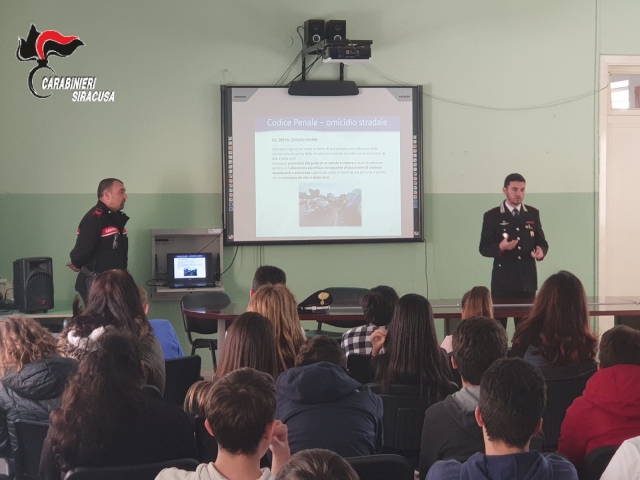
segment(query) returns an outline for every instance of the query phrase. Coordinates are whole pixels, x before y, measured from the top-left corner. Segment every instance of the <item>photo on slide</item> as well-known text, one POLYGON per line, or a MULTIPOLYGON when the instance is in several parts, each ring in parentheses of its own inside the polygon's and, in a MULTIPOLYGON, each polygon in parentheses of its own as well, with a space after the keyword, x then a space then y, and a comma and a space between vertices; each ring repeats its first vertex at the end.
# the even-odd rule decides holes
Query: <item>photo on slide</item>
POLYGON ((299 188, 299 227, 333 226, 337 227, 346 226, 350 227, 357 226, 362 226, 362 213, 361 209, 362 195, 362 190, 352 185, 300 183, 299 188))

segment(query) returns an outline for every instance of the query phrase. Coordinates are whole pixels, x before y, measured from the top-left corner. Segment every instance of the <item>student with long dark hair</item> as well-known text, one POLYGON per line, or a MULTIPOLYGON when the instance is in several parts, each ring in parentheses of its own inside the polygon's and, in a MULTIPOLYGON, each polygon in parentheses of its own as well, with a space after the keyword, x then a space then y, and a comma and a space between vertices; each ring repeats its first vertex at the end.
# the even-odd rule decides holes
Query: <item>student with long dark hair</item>
POLYGON ((595 361, 598 338, 591 332, 589 324, 589 313, 586 293, 580 280, 570 272, 560 271, 547 279, 540 290, 530 312, 516 329, 513 339, 513 354, 536 366, 572 366, 582 363, 595 361))
POLYGON ((192 425, 183 410, 162 400, 156 389, 145 386, 145 370, 143 366, 139 340, 130 334, 114 332, 103 335, 97 342, 96 347, 86 355, 63 393, 61 408, 52 412, 50 426, 43 450, 40 468, 40 474, 44 480, 60 480, 62 474, 76 467, 99 467, 133 465, 159 462, 182 458, 197 458, 192 425))
POLYGON ((220 378, 228 373, 243 367, 248 367, 268 374, 277 380, 278 372, 278 361, 276 351, 274 329, 269 319, 256 312, 245 312, 235 319, 228 331, 224 349, 215 373, 216 378, 220 378))
MULTIPOLYGON (((232 324, 228 331, 224 349, 220 358, 214 379, 218 379, 233 371, 246 367, 269 374, 275 381, 278 376, 278 362, 275 345, 276 345, 273 327, 270 320, 257 312, 245 312, 234 319, 232 324)), ((213 386, 213 381, 200 381, 193 384, 187 393, 184 404, 185 411, 190 415, 203 417, 202 398, 206 391, 213 386)))
POLYGON ((379 329, 372 333, 371 340, 373 345, 372 362, 375 372, 375 379, 380 382, 382 393, 387 393, 391 384, 420 385, 421 398, 426 398, 433 402, 442 400, 456 389, 450 380, 450 372, 446 358, 437 341, 431 305, 425 297, 417 294, 407 294, 400 298, 394 310, 393 318, 386 331, 379 329), (385 351, 381 352, 383 346, 385 351))
POLYGON ((133 278, 127 271, 114 269, 98 274, 91 286, 87 305, 57 337, 59 351, 64 356, 82 360, 89 352, 95 348, 96 342, 104 333, 111 331, 128 332, 140 339, 144 366, 147 372, 148 382, 163 393, 165 380, 164 354, 144 311, 138 288, 133 278))

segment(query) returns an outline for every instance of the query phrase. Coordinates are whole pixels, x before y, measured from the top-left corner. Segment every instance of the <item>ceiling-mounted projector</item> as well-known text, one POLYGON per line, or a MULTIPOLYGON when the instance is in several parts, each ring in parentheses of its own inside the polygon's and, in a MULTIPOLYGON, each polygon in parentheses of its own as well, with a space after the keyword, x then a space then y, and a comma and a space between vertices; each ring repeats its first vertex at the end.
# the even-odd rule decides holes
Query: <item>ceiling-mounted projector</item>
POLYGON ((346 63, 368 61, 371 57, 371 40, 347 40, 340 42, 333 42, 327 41, 324 46, 323 53, 323 62, 328 63, 346 63))

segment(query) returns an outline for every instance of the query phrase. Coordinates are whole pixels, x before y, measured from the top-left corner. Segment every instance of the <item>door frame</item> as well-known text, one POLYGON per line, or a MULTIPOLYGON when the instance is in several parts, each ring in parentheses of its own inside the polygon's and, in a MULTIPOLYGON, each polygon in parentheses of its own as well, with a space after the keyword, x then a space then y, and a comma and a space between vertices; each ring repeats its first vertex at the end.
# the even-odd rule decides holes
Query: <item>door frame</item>
POLYGON ((611 94, 609 84, 609 75, 611 70, 621 73, 625 72, 640 74, 640 56, 600 55, 599 95, 599 156, 598 179, 598 266, 596 274, 597 278, 597 287, 598 295, 605 291, 606 283, 608 279, 608 271, 606 259, 607 217, 607 141, 608 121, 610 116, 628 115, 633 116, 640 115, 640 111, 611 112, 610 103, 611 94))

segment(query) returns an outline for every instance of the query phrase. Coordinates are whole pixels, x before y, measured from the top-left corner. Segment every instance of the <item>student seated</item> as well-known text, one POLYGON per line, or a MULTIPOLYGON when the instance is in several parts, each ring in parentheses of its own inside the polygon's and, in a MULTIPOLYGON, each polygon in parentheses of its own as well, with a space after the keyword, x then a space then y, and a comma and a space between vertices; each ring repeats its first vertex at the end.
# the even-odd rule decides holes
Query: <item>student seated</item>
POLYGON ((546 402, 546 387, 544 379, 538 370, 521 359, 499 359, 484 372, 480 385, 480 400, 475 414, 478 425, 482 427, 486 453, 476 453, 463 464, 455 460, 437 461, 428 472, 427 480, 473 479, 512 480, 578 480, 576 468, 564 458, 554 455, 544 456, 536 451, 529 451, 529 444, 532 436, 540 432, 542 425, 542 415, 546 402))
POLYGON ((482 431, 475 418, 475 410, 479 403, 481 378, 486 370, 497 360, 506 357, 508 346, 506 331, 498 322, 491 318, 483 317, 473 317, 462 321, 453 335, 453 349, 452 364, 460 373, 463 388, 427 409, 423 426, 420 456, 420 478, 424 478, 432 464, 441 459, 468 457, 477 452, 484 452, 484 443, 482 431))
POLYGON ((568 271, 561 271, 547 278, 536 297, 531 311, 517 327, 513 337, 512 355, 522 358, 536 367, 557 366, 578 366, 595 360, 597 345, 597 339, 590 329, 588 304, 585 290, 580 280, 568 271))
POLYGON ((96 342, 95 348, 88 353, 79 365, 77 373, 71 378, 63 394, 61 407, 51 413, 49 430, 43 448, 40 466, 40 474, 43 480, 60 480, 68 471, 78 467, 102 467, 146 464, 184 458, 197 458, 193 428, 187 415, 181 408, 163 401, 158 390, 145 384, 146 371, 142 359, 140 340, 130 334, 113 332, 102 335, 96 342))
POLYGON ((610 445, 619 445, 626 439, 640 435, 640 331, 624 326, 617 326, 603 334, 600 343, 598 371, 589 380, 582 396, 578 397, 568 409, 561 428, 558 450, 577 466, 581 465, 586 455, 598 447, 610 445))
MULTIPOLYGON (((185 357, 176 332, 171 322, 165 319, 149 319, 149 322, 153 330, 155 336, 158 340, 162 349, 165 361, 166 360, 185 357)), ((141 301, 145 315, 148 315, 149 310, 148 297, 146 290, 140 286, 138 287, 141 301)))
POLYGON ((296 366, 283 373, 278 379, 278 404, 276 416, 288 425, 290 450, 296 452, 311 448, 323 448, 331 450, 344 457, 371 455, 381 452, 382 446, 382 419, 383 413, 382 400, 359 382, 350 377, 346 371, 346 356, 336 341, 326 336, 317 336, 304 343, 296 359, 296 366))
POLYGON ((227 333, 224 350, 221 355, 214 377, 219 378, 233 371, 243 367, 247 367, 270 374, 274 380, 278 378, 278 360, 276 350, 276 343, 273 325, 270 320, 258 313, 252 312, 246 312, 235 318, 227 333))
MULTIPOLYGON (((461 319, 464 320, 476 316, 494 318, 492 298, 489 289, 483 286, 476 286, 464 294, 461 300, 461 319)), ((448 353, 451 353, 453 349, 452 344, 452 335, 447 335, 440 346, 448 353)))
POLYGON ((259 266, 254 275, 250 292, 250 297, 253 297, 255 293, 261 286, 269 284, 274 285, 283 284, 281 285, 286 285, 286 275, 284 271, 278 267, 267 265, 259 266))
POLYGON ((165 469, 157 476, 155 480, 263 480, 274 479, 283 464, 289 460, 289 447, 287 441, 287 426, 275 419, 276 401, 276 391, 273 379, 270 375, 248 368, 242 368, 232 372, 217 380, 201 394, 201 400, 206 418, 205 425, 210 434, 214 436, 218 445, 218 454, 215 462, 200 465, 195 472, 189 472, 175 468, 165 469), (270 449, 273 455, 272 468, 260 468, 260 458, 270 449))
POLYGON ((252 297, 248 306, 247 311, 261 314, 272 322, 276 341, 275 346, 278 359, 278 374, 295 365, 295 359, 301 346, 304 342, 305 338, 299 316, 297 303, 294 296, 286 286, 281 284, 276 285, 268 284, 259 288, 252 297))
POLYGON ((640 476, 640 435, 626 440, 622 443, 614 455, 599 480, 637 480, 640 476))
POLYGON ((12 315, 0 320, 0 456, 8 459, 10 478, 15 474, 15 453, 18 449, 15 422, 22 419, 33 421, 49 422, 49 413, 60 406, 60 399, 68 378, 76 370, 78 362, 72 359, 63 358, 58 355, 54 337, 34 319, 19 315, 12 315))
POLYGON ((164 393, 165 375, 165 366, 163 352, 144 311, 137 286, 131 275, 125 270, 113 269, 100 273, 91 284, 87 306, 74 317, 58 336, 56 340, 60 354, 63 356, 81 360, 91 351, 96 348, 97 341, 104 334, 111 331, 118 331, 132 334, 140 340, 141 353, 147 374, 148 383, 164 393))
MULTIPOLYGON (((275 380, 278 375, 278 368, 275 346, 275 339, 272 324, 266 317, 254 312, 245 312, 234 319, 233 323, 228 331, 225 346, 220 358, 218 367, 215 372, 214 381, 245 366, 268 374, 275 380)), ((184 406, 185 411, 193 417, 196 430, 196 435, 201 461, 215 460, 217 453, 217 445, 215 441, 204 429, 202 421, 205 417, 202 406, 203 398, 206 398, 206 392, 214 383, 210 381, 200 381, 192 385, 186 395, 184 406)), ((268 460, 265 456, 263 465, 269 465, 268 460)))
POLYGON ((375 372, 375 380, 380 383, 381 393, 385 394, 389 393, 391 384, 419 385, 420 397, 432 403, 442 400, 449 394, 458 389, 451 381, 451 374, 447 359, 437 340, 431 305, 425 297, 417 294, 407 294, 400 298, 396 304, 392 320, 386 330, 379 329, 371 334, 372 350, 372 368, 375 372))
POLYGON ((381 285, 373 288, 359 299, 367 325, 360 326, 347 331, 343 334, 341 344, 348 358, 351 353, 367 355, 371 355, 372 349, 371 338, 370 340, 371 333, 379 328, 387 326, 391 321, 395 304, 399 298, 396 292, 393 288, 381 285))
POLYGON ((309 449, 294 454, 289 461, 285 464, 276 477, 276 480, 359 480, 358 475, 348 462, 334 452, 324 449, 309 449))

